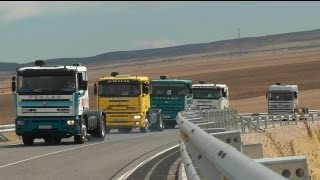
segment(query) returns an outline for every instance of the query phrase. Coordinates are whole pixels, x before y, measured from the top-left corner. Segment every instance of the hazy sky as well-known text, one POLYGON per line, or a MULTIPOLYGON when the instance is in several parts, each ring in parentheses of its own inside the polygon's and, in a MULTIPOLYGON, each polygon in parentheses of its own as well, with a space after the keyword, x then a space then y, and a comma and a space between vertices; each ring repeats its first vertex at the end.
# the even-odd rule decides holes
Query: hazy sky
POLYGON ((241 37, 250 37, 290 32, 320 29, 320 2, 284 2, 226 2, 222 1, 218 2, 160 2, 88 2, 84 1, 78 2, 10 2, 0 1, 0 62, 15 62, 20 63, 33 61, 37 59, 47 59, 69 57, 86 57, 108 52, 164 47, 178 45, 208 42, 237 38, 239 27, 241 37))

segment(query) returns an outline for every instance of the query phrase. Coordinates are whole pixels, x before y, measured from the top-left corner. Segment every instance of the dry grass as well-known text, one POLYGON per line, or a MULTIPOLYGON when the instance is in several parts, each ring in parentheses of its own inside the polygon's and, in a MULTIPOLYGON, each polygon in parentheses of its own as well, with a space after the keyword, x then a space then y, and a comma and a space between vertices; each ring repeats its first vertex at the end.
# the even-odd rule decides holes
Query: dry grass
POLYGON ((315 134, 316 132, 318 142, 320 143, 320 124, 318 124, 317 129, 316 131, 315 129, 315 134))
POLYGON ((262 133, 242 134, 242 140, 243 144, 248 144, 261 143, 263 146, 263 153, 264 157, 272 157, 295 156, 305 156, 307 160, 308 164, 309 173, 313 180, 320 179, 320 161, 319 157, 320 153, 320 123, 311 123, 305 122, 295 126, 296 125, 285 126, 269 129, 262 133), (318 135, 313 135, 312 132, 314 132, 318 135))
POLYGON ((311 131, 310 122, 309 124, 305 118, 303 121, 303 122, 305 126, 308 137, 312 138, 313 136, 312 129, 311 131))

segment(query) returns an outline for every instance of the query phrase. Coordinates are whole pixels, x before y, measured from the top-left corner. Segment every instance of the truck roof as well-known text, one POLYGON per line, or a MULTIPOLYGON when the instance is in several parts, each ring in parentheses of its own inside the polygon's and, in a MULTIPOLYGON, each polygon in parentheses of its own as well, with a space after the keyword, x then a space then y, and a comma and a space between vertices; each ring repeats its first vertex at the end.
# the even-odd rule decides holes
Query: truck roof
POLYGON ((134 80, 145 81, 149 81, 149 77, 145 76, 139 76, 123 75, 118 75, 115 77, 111 76, 99 78, 99 81, 108 80, 118 79, 123 80, 134 80))
POLYGON ((42 69, 40 70, 47 69, 65 69, 63 68, 74 70, 78 69, 76 70, 81 71, 87 71, 87 68, 84 66, 65 66, 59 65, 57 66, 34 66, 19 68, 18 71, 23 71, 29 69, 35 69, 33 70, 42 69))
POLYGON ((209 83, 205 84, 194 84, 193 83, 192 88, 201 88, 199 87, 208 88, 214 88, 212 89, 219 88, 225 88, 228 86, 225 84, 218 84, 209 83))
POLYGON ((157 83, 161 82, 159 83, 183 83, 192 84, 192 80, 188 80, 174 79, 153 79, 155 80, 151 80, 151 84, 153 82, 157 83))
POLYGON ((272 85, 270 86, 269 87, 269 91, 290 91, 295 92, 293 91, 298 91, 298 86, 296 85, 272 85))

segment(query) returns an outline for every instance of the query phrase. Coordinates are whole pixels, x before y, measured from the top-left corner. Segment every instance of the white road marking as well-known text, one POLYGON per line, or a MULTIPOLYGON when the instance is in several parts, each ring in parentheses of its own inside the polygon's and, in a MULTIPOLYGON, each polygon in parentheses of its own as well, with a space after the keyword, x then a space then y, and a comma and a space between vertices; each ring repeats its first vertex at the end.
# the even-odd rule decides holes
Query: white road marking
POLYGON ((72 148, 67 149, 54 152, 41 155, 26 159, 15 162, 1 166, 0 165, 0 169, 3 168, 17 164, 28 161, 39 158, 55 154, 58 154, 59 153, 68 151, 81 148, 83 147, 87 147, 100 144, 105 143, 105 141, 97 143, 96 143, 80 146, 79 146, 72 148))
POLYGON ((166 152, 179 146, 179 144, 176 145, 165 150, 160 152, 149 158, 143 161, 134 168, 131 169, 124 174, 116 180, 122 180, 126 179, 136 170, 146 163, 150 161, 160 155, 166 152))

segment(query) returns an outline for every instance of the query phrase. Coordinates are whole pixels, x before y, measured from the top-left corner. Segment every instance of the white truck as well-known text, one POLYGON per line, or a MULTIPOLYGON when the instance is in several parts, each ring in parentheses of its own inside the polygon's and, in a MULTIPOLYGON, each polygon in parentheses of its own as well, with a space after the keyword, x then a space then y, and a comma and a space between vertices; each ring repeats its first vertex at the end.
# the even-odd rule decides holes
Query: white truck
POLYGON ((199 84, 194 84, 192 85, 193 99, 193 107, 200 110, 205 109, 217 109, 219 110, 224 109, 228 109, 229 107, 229 97, 228 86, 225 84, 221 84, 205 83, 204 81, 200 81, 199 84))
POLYGON ((276 85, 270 85, 266 93, 266 98, 268 102, 268 114, 274 115, 287 114, 298 114, 303 115, 308 112, 308 109, 299 107, 299 100, 298 85, 286 85, 279 83, 274 84, 276 85))
POLYGON ((87 68, 78 64, 72 66, 46 65, 44 61, 40 60, 35 62, 35 66, 25 67, 17 69, 17 75, 12 78, 12 91, 14 95, 14 107, 16 115, 15 122, 15 130, 17 135, 22 137, 24 145, 32 145, 35 139, 43 139, 47 143, 60 143, 62 138, 68 138, 74 136, 75 143, 82 144, 89 135, 95 136, 103 140, 105 137, 105 128, 106 116, 104 112, 97 110, 89 110, 89 105, 87 68))

